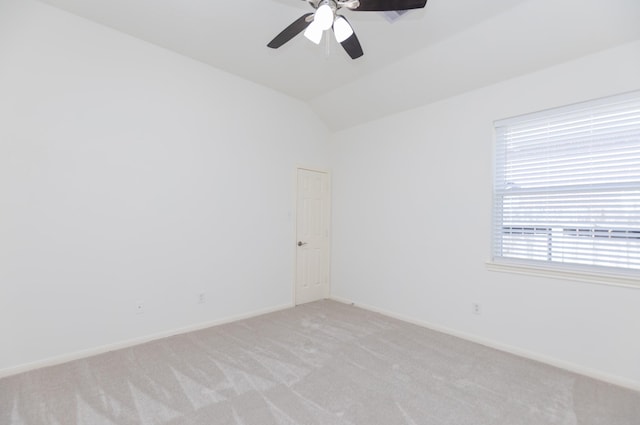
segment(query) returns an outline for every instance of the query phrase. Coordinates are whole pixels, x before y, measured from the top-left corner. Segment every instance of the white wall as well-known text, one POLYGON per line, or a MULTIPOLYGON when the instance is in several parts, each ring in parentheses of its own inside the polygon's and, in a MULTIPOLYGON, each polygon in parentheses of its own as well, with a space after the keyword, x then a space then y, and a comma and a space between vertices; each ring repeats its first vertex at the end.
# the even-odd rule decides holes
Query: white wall
POLYGON ((333 245, 332 286, 335 297, 404 317, 640 389, 640 289, 600 285, 487 271, 485 263, 489 259, 492 186, 492 152, 494 120, 640 88, 640 41, 526 76, 511 80, 337 133, 332 142, 333 191, 333 245), (471 313, 472 302, 482 303, 483 312, 479 317, 471 313))
POLYGON ((20 370, 24 365, 99 347, 233 316, 292 304, 294 230, 290 212, 294 202, 295 165, 327 166, 327 130, 306 105, 218 70, 30 0, 0 0, 0 375, 20 370), (145 314, 135 314, 135 303, 144 300, 145 314), (206 292, 206 304, 196 304, 196 294, 206 292))

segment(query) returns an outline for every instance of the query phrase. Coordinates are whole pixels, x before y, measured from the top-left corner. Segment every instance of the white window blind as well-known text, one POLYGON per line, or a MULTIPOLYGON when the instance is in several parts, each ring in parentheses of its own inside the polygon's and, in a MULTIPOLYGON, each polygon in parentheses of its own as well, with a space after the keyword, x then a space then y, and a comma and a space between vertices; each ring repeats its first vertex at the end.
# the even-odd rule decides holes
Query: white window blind
POLYGON ((495 262, 506 261, 530 265, 548 265, 597 271, 634 272, 640 271, 640 91, 496 122, 496 143, 493 230, 493 257, 495 262))

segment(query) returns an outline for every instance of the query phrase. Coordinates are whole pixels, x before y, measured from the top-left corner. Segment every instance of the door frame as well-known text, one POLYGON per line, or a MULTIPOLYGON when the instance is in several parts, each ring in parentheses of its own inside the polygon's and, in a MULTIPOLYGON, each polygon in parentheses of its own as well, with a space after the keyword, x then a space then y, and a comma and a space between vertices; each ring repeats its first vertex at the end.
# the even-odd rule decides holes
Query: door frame
POLYGON ((332 221, 332 181, 329 169, 318 167, 312 167, 300 165, 296 165, 293 174, 293 206, 292 210, 293 234, 293 241, 292 239, 293 251, 292 298, 291 303, 294 307, 298 305, 296 302, 297 282, 297 247, 298 237, 297 233, 298 201, 298 171, 303 170, 327 174, 327 229, 328 233, 327 242, 327 259, 326 263, 327 281, 327 298, 330 298, 332 293, 331 276, 331 269, 332 221))

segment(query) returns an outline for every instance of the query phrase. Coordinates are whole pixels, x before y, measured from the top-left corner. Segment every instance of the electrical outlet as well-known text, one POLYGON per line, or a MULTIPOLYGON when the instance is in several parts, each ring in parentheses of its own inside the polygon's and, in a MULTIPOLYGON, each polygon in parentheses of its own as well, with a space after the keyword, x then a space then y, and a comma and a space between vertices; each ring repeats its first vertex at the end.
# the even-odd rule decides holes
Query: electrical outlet
POLYGON ((144 312, 144 304, 142 301, 138 301, 136 304, 136 314, 143 314, 144 312))
POLYGON ((206 294, 204 293, 199 293, 197 296, 197 302, 200 304, 204 304, 206 301, 206 294))
POLYGON ((472 313, 476 315, 480 315, 482 311, 480 303, 472 303, 472 313))

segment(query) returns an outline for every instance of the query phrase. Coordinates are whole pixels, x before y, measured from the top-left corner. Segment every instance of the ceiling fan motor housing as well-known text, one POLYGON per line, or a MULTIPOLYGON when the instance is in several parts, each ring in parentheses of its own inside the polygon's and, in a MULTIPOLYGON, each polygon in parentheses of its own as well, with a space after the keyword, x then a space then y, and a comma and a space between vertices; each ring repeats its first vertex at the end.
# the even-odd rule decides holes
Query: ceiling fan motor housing
POLYGON ((339 9, 344 7, 350 9, 357 9, 360 5, 360 0, 309 0, 309 3, 316 9, 317 9, 324 4, 328 4, 334 11, 334 12, 339 9))

